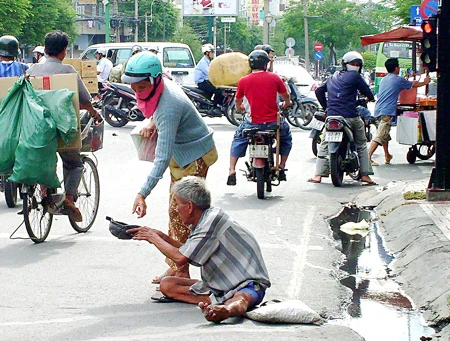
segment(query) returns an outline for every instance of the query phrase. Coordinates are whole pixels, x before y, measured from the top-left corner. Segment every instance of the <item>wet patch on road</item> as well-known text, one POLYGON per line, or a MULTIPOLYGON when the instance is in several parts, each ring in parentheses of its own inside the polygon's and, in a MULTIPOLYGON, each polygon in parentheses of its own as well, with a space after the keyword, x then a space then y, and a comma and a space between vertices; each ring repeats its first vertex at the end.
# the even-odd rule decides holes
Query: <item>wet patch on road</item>
POLYGON ((352 202, 344 205, 340 213, 328 220, 334 239, 340 241, 339 249, 345 255, 345 259, 340 265, 340 269, 345 275, 339 282, 353 291, 351 303, 347 308, 347 318, 341 322, 356 331, 368 341, 382 340, 405 341, 419 340, 425 338, 434 333, 433 329, 425 325, 421 312, 415 308, 413 303, 401 290, 399 284, 395 282, 390 274, 389 264, 396 258, 385 249, 375 216, 374 207, 359 207, 352 202))

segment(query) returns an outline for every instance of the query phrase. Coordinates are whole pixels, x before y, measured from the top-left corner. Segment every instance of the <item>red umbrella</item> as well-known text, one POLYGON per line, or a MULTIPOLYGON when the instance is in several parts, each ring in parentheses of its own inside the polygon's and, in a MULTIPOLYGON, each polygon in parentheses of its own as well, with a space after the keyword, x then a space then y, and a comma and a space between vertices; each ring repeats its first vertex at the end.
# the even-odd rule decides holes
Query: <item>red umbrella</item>
POLYGON ((422 30, 420 26, 402 26, 392 30, 378 34, 361 36, 360 38, 363 46, 382 42, 403 41, 419 42, 423 35, 422 30))

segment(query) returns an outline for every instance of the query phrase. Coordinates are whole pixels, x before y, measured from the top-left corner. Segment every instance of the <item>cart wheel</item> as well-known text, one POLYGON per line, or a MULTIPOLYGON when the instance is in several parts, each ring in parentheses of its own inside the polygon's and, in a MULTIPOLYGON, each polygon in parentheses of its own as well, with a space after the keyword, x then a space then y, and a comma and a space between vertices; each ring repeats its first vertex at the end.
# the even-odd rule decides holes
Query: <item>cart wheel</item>
POLYGON ((417 157, 422 160, 427 160, 432 157, 435 153, 435 147, 434 143, 428 143, 430 144, 419 145, 418 148, 416 148, 417 157))
POLYGON ((406 158, 408 162, 408 163, 413 164, 415 163, 417 154, 416 155, 417 150, 414 145, 413 147, 410 147, 407 153, 406 158))

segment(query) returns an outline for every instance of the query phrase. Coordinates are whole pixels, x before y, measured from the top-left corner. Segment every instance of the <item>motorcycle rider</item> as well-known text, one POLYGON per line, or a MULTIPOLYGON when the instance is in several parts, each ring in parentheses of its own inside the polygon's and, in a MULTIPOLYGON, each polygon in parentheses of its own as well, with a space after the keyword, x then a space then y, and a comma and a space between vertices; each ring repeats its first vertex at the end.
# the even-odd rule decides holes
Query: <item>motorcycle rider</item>
POLYGON ((268 69, 267 71, 273 72, 273 64, 275 59, 275 55, 274 54, 275 50, 270 46, 272 45, 265 44, 263 45, 256 45, 254 48, 254 50, 262 50, 266 52, 269 56, 270 57, 270 61, 268 65, 268 69))
MULTIPOLYGON (((239 80, 236 95, 235 102, 237 110, 244 111, 243 98, 246 97, 250 106, 250 113, 239 126, 235 134, 231 145, 229 174, 227 184, 231 186, 236 185, 236 172, 235 168, 239 157, 245 156, 246 151, 248 144, 248 140, 243 134, 243 129, 256 127, 264 129, 271 125, 277 124, 278 106, 278 95, 279 93, 284 101, 283 108, 286 108, 292 105, 287 89, 284 83, 278 75, 271 72, 267 72, 267 66, 270 61, 269 55, 264 50, 255 50, 249 54, 249 64, 252 72, 239 80)), ((292 146, 292 136, 288 123, 282 118, 280 125, 280 164, 279 181, 286 181, 286 176, 284 171, 287 159, 292 146)))
MULTIPOLYGON (((360 163, 361 182, 370 185, 376 184, 369 176, 374 174, 369 159, 363 121, 357 113, 357 95, 358 91, 370 101, 374 101, 374 96, 368 85, 364 80, 360 73, 363 66, 363 58, 359 52, 351 51, 345 54, 342 59, 342 70, 336 72, 331 76, 319 87, 315 91, 317 98, 322 107, 327 111, 327 116, 343 116, 350 125, 352 129, 360 163), (327 101, 326 92, 329 96, 327 101)), ((322 141, 318 151, 318 156, 316 160, 316 175, 306 181, 314 183, 320 183, 323 177, 329 177, 328 142, 322 141)))
POLYGON ((45 56, 44 47, 39 45, 40 46, 36 46, 32 52, 33 52, 34 57, 36 61, 35 63, 41 63, 41 64, 45 62, 47 58, 45 56))
POLYGON ((195 69, 194 78, 195 83, 197 83, 198 88, 204 91, 210 99, 214 95, 213 101, 215 108, 211 109, 208 114, 215 116, 220 116, 223 114, 220 108, 224 98, 222 94, 222 90, 215 87, 209 80, 208 71, 211 61, 214 57, 214 53, 215 49, 213 45, 208 43, 202 46, 202 51, 204 55, 197 65, 195 69))
POLYGON ((25 64, 14 60, 20 55, 19 43, 15 36, 5 35, 0 38, 0 77, 5 77, 22 76, 26 71, 29 67, 25 64))
POLYGON ((113 63, 107 58, 106 59, 107 51, 105 48, 98 48, 95 53, 95 57, 98 61, 97 67, 97 71, 98 89, 100 90, 102 87, 102 83, 108 80, 111 71, 113 67, 113 63))

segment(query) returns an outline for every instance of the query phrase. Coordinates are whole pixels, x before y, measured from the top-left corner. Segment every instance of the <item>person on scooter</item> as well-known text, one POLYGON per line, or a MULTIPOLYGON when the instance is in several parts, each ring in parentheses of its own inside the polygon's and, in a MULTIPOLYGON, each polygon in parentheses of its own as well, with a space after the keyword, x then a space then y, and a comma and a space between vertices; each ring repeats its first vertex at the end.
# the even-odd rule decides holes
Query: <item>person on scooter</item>
MULTIPOLYGON (((284 101, 283 106, 284 109, 292 105, 287 89, 284 83, 278 75, 271 72, 267 72, 267 66, 270 61, 269 55, 264 50, 255 50, 249 54, 249 63, 252 73, 239 80, 235 99, 236 109, 240 111, 244 111, 243 98, 246 97, 250 107, 250 113, 239 126, 235 134, 231 145, 229 174, 227 184, 231 186, 236 185, 236 172, 235 168, 239 158, 245 156, 248 144, 248 140, 243 134, 243 129, 256 127, 264 129, 271 125, 277 124, 277 117, 279 110, 277 96, 279 93, 284 101)), ((282 118, 280 124, 280 164, 279 181, 286 181, 285 168, 287 159, 292 146, 292 136, 288 123, 282 118)))
POLYGON ((20 55, 19 43, 15 36, 5 35, 0 38, 0 77, 5 77, 22 76, 26 71, 29 67, 25 64, 14 60, 20 55))
POLYGON ((107 58, 106 59, 107 51, 107 50, 103 48, 98 48, 95 53, 95 57, 98 61, 97 68, 97 74, 98 86, 99 92, 102 87, 103 82, 107 81, 109 77, 111 71, 113 67, 113 63, 107 58))
MULTIPOLYGON (((207 126, 191 101, 177 84, 161 76, 163 72, 160 60, 154 53, 145 51, 135 55, 129 59, 122 81, 130 84, 136 95, 137 105, 146 118, 151 118, 148 126, 142 129, 140 133, 144 138, 148 138, 157 133, 156 153, 152 168, 145 182, 136 196, 132 210, 140 219, 147 214, 147 206, 145 200, 162 177, 168 167, 170 168, 171 184, 188 175, 193 175, 206 178, 209 167, 216 161, 218 156, 213 137, 213 130, 207 126)), ((175 199, 171 193, 169 200, 169 237, 185 244, 190 232, 190 225, 183 224, 176 208, 175 199)), ((179 268, 170 258, 165 260, 170 267, 165 273, 154 278, 153 282, 158 283, 166 276, 190 277, 188 265, 179 268)))
POLYGON ((194 80, 198 87, 200 89, 204 91, 210 99, 214 94, 213 101, 215 108, 211 109, 209 113, 212 116, 220 116, 223 114, 220 108, 224 98, 222 92, 222 90, 217 88, 210 82, 208 74, 209 67, 212 60, 214 58, 215 50, 214 46, 211 44, 204 44, 202 47, 202 51, 204 55, 197 65, 195 69, 194 76, 194 80))
POLYGON ((45 54, 44 47, 42 46, 36 46, 33 51, 34 59, 35 59, 35 63, 41 63, 41 64, 45 62, 47 58, 46 59, 45 54))
MULTIPOLYGON (((336 72, 331 76, 319 87, 315 91, 317 98, 322 107, 327 111, 327 116, 343 116, 347 121, 351 125, 358 154, 360 163, 361 182, 370 185, 376 184, 369 176, 374 174, 369 159, 367 148, 367 140, 365 134, 364 125, 363 121, 357 112, 357 95, 358 91, 370 101, 374 101, 374 96, 368 85, 364 80, 360 73, 363 66, 363 58, 359 52, 351 51, 345 54, 342 59, 342 70, 336 72), (329 96, 327 101, 326 92, 329 96)), ((316 172, 314 177, 308 179, 308 182, 316 183, 320 183, 323 177, 329 177, 329 163, 327 158, 328 152, 328 142, 322 141, 318 151, 318 156, 316 160, 316 172)))
POLYGON ((275 59, 275 55, 274 54, 275 50, 271 47, 271 45, 266 44, 264 45, 256 45, 254 48, 254 50, 262 50, 266 52, 269 56, 270 57, 270 61, 268 65, 268 69, 267 71, 273 72, 273 64, 275 59))

